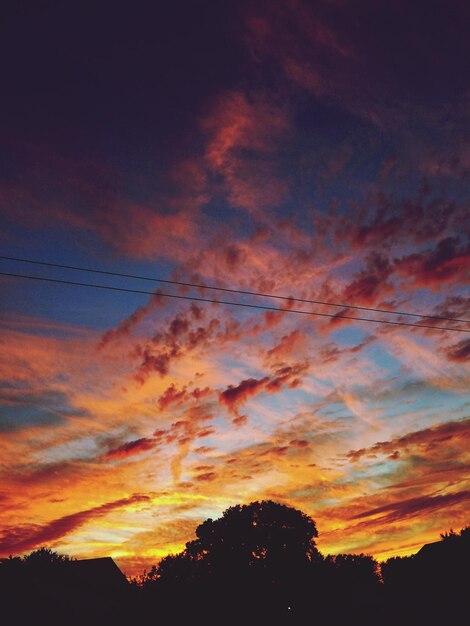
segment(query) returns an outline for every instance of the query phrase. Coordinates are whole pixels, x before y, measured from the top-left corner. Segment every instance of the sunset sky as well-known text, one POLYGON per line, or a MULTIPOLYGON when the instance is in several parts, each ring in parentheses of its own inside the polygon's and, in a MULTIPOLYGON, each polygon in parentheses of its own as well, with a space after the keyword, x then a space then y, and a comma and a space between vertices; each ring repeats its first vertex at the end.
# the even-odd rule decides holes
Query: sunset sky
POLYGON ((165 555, 182 549, 199 523, 235 504, 268 498, 297 507, 315 519, 322 553, 365 552, 379 559, 412 553, 447 529, 469 524, 470 311, 469 108, 469 4, 464 0, 206 0, 45 2, 8 2, 0 28, 0 54, 2 74, 0 184, 0 255, 4 256, 346 305, 337 307, 207 290, 0 259, 0 272, 315 312, 330 316, 312 316, 0 276, 0 556, 23 554, 43 545, 79 557, 112 556, 127 575, 139 573, 165 555), (348 320, 334 315, 423 324, 425 329, 348 320), (355 309, 347 305, 422 314, 423 318, 355 309))

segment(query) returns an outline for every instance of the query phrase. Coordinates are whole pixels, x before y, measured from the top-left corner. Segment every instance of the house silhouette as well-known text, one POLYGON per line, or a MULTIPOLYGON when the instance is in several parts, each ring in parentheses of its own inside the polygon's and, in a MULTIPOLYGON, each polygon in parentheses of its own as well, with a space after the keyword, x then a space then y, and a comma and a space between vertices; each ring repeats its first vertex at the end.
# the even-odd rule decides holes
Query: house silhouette
POLYGON ((129 586, 127 579, 111 557, 105 557, 101 558, 97 558, 77 560, 71 562, 66 575, 67 583, 82 591, 88 591, 92 590, 98 594, 108 594, 119 592, 126 592, 129 586))
POLYGON ((66 623, 70 626, 96 626, 111 623, 117 625, 129 621, 126 617, 131 592, 129 582, 111 557, 98 558, 70 561, 61 573, 59 580, 54 581, 44 615, 48 616, 44 626, 61 626, 66 623))

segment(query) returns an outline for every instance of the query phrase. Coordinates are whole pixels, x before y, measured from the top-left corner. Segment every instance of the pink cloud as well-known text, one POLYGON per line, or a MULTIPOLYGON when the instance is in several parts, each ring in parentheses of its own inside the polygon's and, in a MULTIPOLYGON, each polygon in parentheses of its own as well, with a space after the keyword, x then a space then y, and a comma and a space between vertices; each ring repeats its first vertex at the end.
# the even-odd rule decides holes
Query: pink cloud
POLYGON ((222 403, 226 405, 229 410, 236 413, 239 406, 243 405, 249 398, 257 394, 260 390, 265 389, 266 384, 269 380, 268 376, 258 380, 253 378, 243 380, 236 386, 231 385, 220 394, 220 399, 222 403))
POLYGON ((386 283, 393 270, 391 265, 387 258, 377 253, 373 253, 368 256, 366 260, 366 267, 353 277, 353 279, 344 290, 342 296, 342 301, 349 302, 358 303, 365 306, 372 305, 385 295, 393 292, 392 287, 386 283))
POLYGON ((267 352, 267 356, 272 360, 276 359, 283 360, 292 356, 306 343, 306 336, 297 329, 296 329, 281 338, 280 342, 267 352))
POLYGON ((389 455, 401 450, 410 450, 415 453, 420 453, 426 455, 433 455, 441 447, 447 449, 451 443, 462 449, 466 449, 470 440, 470 420, 464 420, 455 422, 448 422, 426 429, 409 433, 403 436, 394 438, 392 440, 379 442, 368 448, 350 451, 346 456, 354 462, 359 461, 362 457, 377 454, 384 454, 389 455))
POLYGON ((219 395, 219 401, 227 407, 228 411, 238 417, 241 423, 245 423, 245 416, 240 416, 238 412, 239 407, 243 406, 249 398, 253 397, 262 392, 267 393, 278 393, 283 387, 296 388, 300 383, 300 378, 308 369, 308 363, 300 363, 293 365, 284 365, 275 369, 272 376, 266 376, 260 379, 251 378, 243 380, 236 386, 230 385, 223 391, 219 395))
POLYGON ((209 138, 206 149, 205 158, 209 168, 223 177, 225 189, 229 203, 233 206, 255 212, 276 205, 282 198, 285 192, 285 185, 276 171, 272 157, 278 149, 278 142, 288 128, 287 116, 281 109, 258 94, 250 99, 241 92, 233 91, 227 93, 216 102, 210 113, 202 122, 202 128, 209 138))
POLYGON ((125 458, 129 456, 133 456, 152 449, 158 444, 154 439, 142 437, 136 440, 127 442, 115 448, 108 451, 103 458, 106 460, 117 460, 125 458))
POLYGON ((470 360, 470 340, 466 339, 459 342, 451 346, 444 350, 445 355, 448 360, 462 363, 470 360))
POLYGON ((397 273, 408 281, 410 285, 435 289, 440 288, 441 284, 459 281, 464 283, 470 270, 470 245, 462 244, 456 237, 448 237, 439 241, 436 247, 420 252, 409 254, 395 261, 395 266, 397 273))

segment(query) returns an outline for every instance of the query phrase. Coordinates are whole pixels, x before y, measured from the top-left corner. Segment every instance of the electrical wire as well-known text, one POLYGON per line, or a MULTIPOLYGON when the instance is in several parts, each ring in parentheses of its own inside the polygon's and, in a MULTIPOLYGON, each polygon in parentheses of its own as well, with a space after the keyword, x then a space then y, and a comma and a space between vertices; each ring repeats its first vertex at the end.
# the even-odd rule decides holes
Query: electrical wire
POLYGON ((204 289, 251 296, 283 300, 301 303, 335 307, 345 309, 353 309, 381 313, 444 321, 470 323, 470 320, 432 315, 385 309, 361 306, 344 303, 337 303, 264 293, 202 284, 192 283, 160 278, 142 276, 124 273, 96 269, 29 259, 5 256, 0 255, 0 259, 58 268, 119 277, 148 281, 193 288, 204 289))
POLYGON ((255 309, 286 313, 300 314, 338 319, 344 319, 363 322, 420 328, 466 333, 470 333, 470 330, 452 327, 444 327, 422 324, 417 324, 387 320, 381 320, 343 315, 316 312, 252 304, 190 296, 149 291, 80 282, 5 272, 0 272, 0 275, 5 276, 61 284, 130 293, 148 295, 156 297, 165 297, 184 300, 218 304, 255 309))

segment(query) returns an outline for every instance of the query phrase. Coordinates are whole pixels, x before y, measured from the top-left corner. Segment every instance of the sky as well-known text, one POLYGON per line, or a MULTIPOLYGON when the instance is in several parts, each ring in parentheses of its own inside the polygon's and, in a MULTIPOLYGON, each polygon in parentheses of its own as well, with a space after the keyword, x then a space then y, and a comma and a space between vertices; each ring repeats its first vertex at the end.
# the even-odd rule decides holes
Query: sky
POLYGON ((470 341, 469 142, 469 4, 463 0, 278 0, 195 0, 61 3, 47 0, 4 3, 0 37, 2 92, 0 123, 0 255, 198 285, 192 287, 0 259, 0 556, 25 553, 44 545, 80 558, 112 556, 127 575, 137 574, 192 539, 197 525, 233 505, 267 498, 299 508, 316 521, 322 553, 361 552, 380 558, 410 554, 451 528, 458 529, 469 523, 470 341), (148 292, 143 294, 32 280, 4 274, 20 274, 148 292), (184 298, 216 299, 286 310, 280 312, 184 298), (281 296, 286 299, 213 291, 206 285, 281 296), (353 320, 349 317, 421 324, 423 328, 353 320), (295 298, 342 306, 296 302, 295 298))

